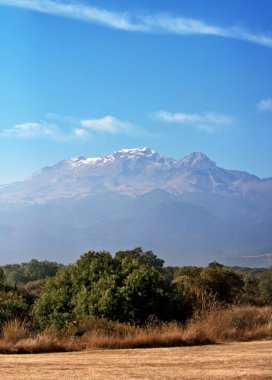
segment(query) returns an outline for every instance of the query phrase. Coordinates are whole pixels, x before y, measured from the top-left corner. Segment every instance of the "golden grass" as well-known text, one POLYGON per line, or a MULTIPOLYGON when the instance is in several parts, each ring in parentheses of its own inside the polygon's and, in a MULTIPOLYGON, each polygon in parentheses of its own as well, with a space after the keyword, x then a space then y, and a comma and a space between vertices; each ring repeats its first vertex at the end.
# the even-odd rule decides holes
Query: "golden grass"
POLYGON ((92 320, 82 326, 80 336, 73 330, 61 332, 53 329, 47 329, 34 335, 28 332, 26 324, 17 320, 7 322, 2 326, 0 344, 0 353, 36 353, 49 352, 78 351, 86 349, 113 349, 167 347, 200 345, 219 342, 267 339, 272 338, 272 307, 259 308, 255 307, 233 307, 225 309, 213 307, 210 309, 194 315, 185 326, 173 322, 167 323, 152 322, 141 328, 118 323, 92 320))
POLYGON ((149 325, 144 328, 135 328, 128 332, 124 337, 117 334, 109 335, 88 331, 82 338, 86 348, 114 349, 129 348, 140 348, 163 347, 185 346, 191 344, 184 339, 184 331, 183 327, 176 323, 168 323, 170 324, 149 325))
POLYGON ((236 341, 271 338, 272 336, 272 307, 263 307, 261 308, 249 306, 245 307, 236 307, 238 306, 225 309, 216 308, 208 311, 204 311, 202 314, 194 316, 188 323, 184 332, 186 340, 197 342, 197 340, 202 341, 206 338, 213 342, 236 341))
POLYGON ((87 379, 98 380, 133 380, 137 379, 146 380, 165 380, 198 379, 209 380, 236 379, 267 380, 272 378, 272 367, 271 363, 272 351, 272 341, 262 341, 260 342, 239 342, 215 345, 187 347, 119 350, 87 350, 82 352, 29 355, 0 355, 0 378, 7 380, 73 380, 78 379, 83 380, 87 379))
POLYGON ((1 329, 1 336, 4 341, 10 343, 15 343, 20 340, 25 338, 28 334, 28 332, 27 325, 25 321, 22 321, 16 318, 12 320, 6 321, 3 325, 1 329))

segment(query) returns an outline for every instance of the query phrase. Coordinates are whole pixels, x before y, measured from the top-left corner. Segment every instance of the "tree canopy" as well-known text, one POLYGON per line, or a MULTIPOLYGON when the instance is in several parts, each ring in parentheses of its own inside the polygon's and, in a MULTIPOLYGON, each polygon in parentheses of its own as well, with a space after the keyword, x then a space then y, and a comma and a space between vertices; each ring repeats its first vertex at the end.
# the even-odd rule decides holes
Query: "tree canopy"
POLYGON ((29 263, 14 264, 10 264, 0 267, 0 272, 2 269, 4 276, 6 285, 15 285, 20 283, 23 284, 33 281, 42 279, 54 276, 57 272, 57 271, 64 266, 55 262, 51 262, 46 260, 44 261, 39 261, 33 258, 29 263))
POLYGON ((164 261, 156 256, 152 251, 145 251, 138 247, 131 250, 119 251, 113 256, 107 251, 96 252, 91 250, 84 254, 73 264, 66 266, 45 261, 32 260, 28 263, 0 266, 0 323, 11 318, 26 318, 33 321, 40 327, 54 326, 58 328, 77 326, 88 321, 92 318, 101 318, 107 320, 143 325, 151 316, 163 321, 177 320, 183 322, 197 310, 207 310, 213 303, 228 304, 237 303, 247 305, 265 305, 272 304, 272 268, 256 272, 228 268, 216 262, 211 263, 206 267, 189 266, 179 267, 164 267, 164 261))
POLYGON ((129 251, 119 251, 114 258, 107 252, 96 252, 90 251, 86 253, 74 264, 58 272, 54 278, 49 279, 44 291, 34 307, 34 315, 42 326, 49 325, 63 326, 68 323, 85 320, 90 316, 101 317, 122 322, 130 322, 141 324, 151 315, 163 320, 174 319, 182 316, 181 308, 182 304, 182 297, 168 280, 163 271, 163 261, 159 259, 150 251, 144 252, 139 248, 129 251))

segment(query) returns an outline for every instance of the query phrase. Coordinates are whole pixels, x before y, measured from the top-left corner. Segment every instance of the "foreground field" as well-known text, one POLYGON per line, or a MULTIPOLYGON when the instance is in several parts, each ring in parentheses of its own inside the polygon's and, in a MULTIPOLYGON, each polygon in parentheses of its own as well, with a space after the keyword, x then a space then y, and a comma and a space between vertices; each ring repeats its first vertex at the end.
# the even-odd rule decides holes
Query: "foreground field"
POLYGON ((165 380, 182 379, 272 379, 272 341, 261 341, 259 342, 233 343, 226 344, 192 347, 144 349, 118 350, 94 350, 71 353, 60 353, 29 355, 0 355, 0 378, 4 380, 47 379, 69 380, 75 379, 110 380, 135 379, 150 380, 161 379, 165 380))

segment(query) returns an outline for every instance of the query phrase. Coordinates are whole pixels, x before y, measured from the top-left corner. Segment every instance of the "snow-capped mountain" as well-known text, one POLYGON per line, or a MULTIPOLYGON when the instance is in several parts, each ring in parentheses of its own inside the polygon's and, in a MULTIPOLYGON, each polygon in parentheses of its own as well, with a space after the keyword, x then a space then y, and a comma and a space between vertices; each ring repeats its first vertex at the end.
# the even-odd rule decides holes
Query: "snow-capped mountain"
POLYGON ((78 157, 62 161, 51 167, 46 167, 33 174, 28 180, 5 186, 0 191, 0 201, 15 202, 45 203, 49 201, 65 198, 82 198, 93 195, 108 192, 113 192, 123 195, 135 197, 158 189, 173 194, 181 194, 187 192, 195 192, 200 191, 237 196, 259 192, 270 192, 272 188, 272 179, 263 180, 253 175, 237 171, 222 169, 201 152, 193 153, 178 161, 173 159, 165 157, 146 147, 133 149, 123 149, 101 158, 90 158, 78 157))
POLYGON ((73 261, 83 252, 90 249, 99 250, 105 249, 113 251, 141 246, 145 249, 151 249, 169 264, 177 265, 190 264, 205 264, 214 260, 229 264, 256 265, 272 265, 272 178, 262 179, 248 173, 220 168, 203 153, 193 153, 179 160, 164 157, 149 148, 144 147, 133 149, 123 149, 103 157, 88 158, 78 157, 62 161, 53 166, 43 168, 24 181, 14 183, 0 187, 0 263, 24 261, 35 257, 65 262, 73 261), (256 256, 267 262, 256 261, 256 256))

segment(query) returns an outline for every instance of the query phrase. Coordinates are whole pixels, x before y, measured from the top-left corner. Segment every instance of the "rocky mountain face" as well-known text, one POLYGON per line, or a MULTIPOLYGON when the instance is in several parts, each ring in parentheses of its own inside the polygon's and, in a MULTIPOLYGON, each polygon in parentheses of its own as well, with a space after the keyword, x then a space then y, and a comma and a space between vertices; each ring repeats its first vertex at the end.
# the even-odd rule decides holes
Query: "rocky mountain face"
POLYGON ((80 157, 62 161, 53 166, 41 169, 25 181, 18 182, 0 187, 0 263, 28 260, 34 257, 52 259, 65 262, 73 261, 84 251, 92 249, 100 250, 105 249, 113 251, 138 246, 153 250, 169 264, 175 265, 192 264, 206 264, 214 259, 228 264, 253 265, 261 265, 272 264, 272 217, 272 178, 262 179, 248 173, 220 168, 203 153, 193 153, 179 160, 164 157, 148 148, 124 149, 101 158, 88 158, 80 157))
POLYGON ((177 161, 170 158, 165 158, 147 147, 134 149, 124 149, 101 158, 89 158, 79 157, 62 161, 51 167, 46 167, 33 174, 28 180, 4 186, 0 190, 0 202, 23 203, 34 203, 43 204, 49 201, 72 198, 81 199, 86 197, 109 192, 131 197, 135 197, 156 190, 162 190, 172 194, 182 194, 188 192, 205 192, 228 195, 236 197, 254 195, 254 193, 272 193, 272 179, 261 179, 248 173, 225 169, 217 167, 215 163, 202 153, 193 153, 177 161))

